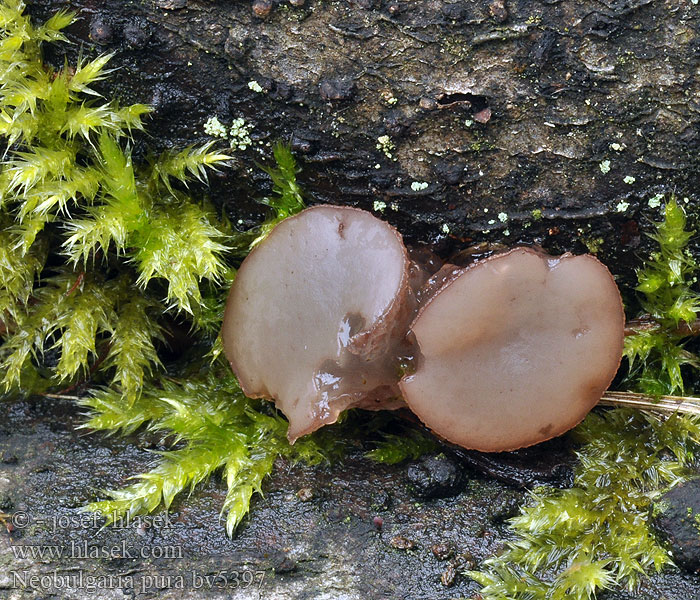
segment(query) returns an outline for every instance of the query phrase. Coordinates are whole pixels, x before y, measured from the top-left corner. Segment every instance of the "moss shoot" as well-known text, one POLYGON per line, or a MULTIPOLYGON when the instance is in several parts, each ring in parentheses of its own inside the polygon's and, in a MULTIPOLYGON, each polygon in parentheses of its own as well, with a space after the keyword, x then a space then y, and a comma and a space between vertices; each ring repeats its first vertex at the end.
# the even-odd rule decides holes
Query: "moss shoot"
POLYGON ((270 219, 251 232, 235 232, 203 199, 192 196, 186 184, 192 178, 205 181, 208 170, 226 166, 229 157, 209 144, 164 152, 150 161, 137 164, 131 151, 133 137, 142 130, 149 107, 138 104, 126 106, 102 99, 91 86, 108 76, 109 54, 55 71, 42 61, 42 44, 67 41, 61 32, 74 18, 64 11, 38 27, 23 14, 24 4, 18 0, 0 1, 0 132, 7 145, 0 177, 0 382, 6 394, 62 391, 90 386, 93 394, 77 399, 87 411, 86 428, 127 433, 146 426, 181 445, 161 454, 158 464, 126 489, 104 493, 108 497, 87 507, 112 518, 143 513, 170 506, 176 494, 221 471, 229 489, 223 507, 228 532, 232 534, 279 453, 314 463, 323 455, 312 439, 290 447, 284 435, 285 424, 273 410, 245 398, 220 355, 220 344, 211 342, 220 328, 224 297, 235 274, 235 263, 280 220, 304 208, 296 177, 296 164, 289 150, 280 144, 273 149, 278 167, 267 169, 275 185, 273 196, 265 201, 272 209, 270 219), (179 380, 166 379, 158 350, 166 338, 163 315, 169 313, 190 325, 192 339, 204 349, 190 360, 206 365, 201 374, 179 380))
MULTIPOLYGON (((655 501, 663 492, 693 476, 700 442, 700 417, 676 413, 667 418, 643 411, 622 408, 591 413, 572 433, 579 445, 573 488, 564 490, 544 487, 534 491, 520 515, 509 521, 513 536, 502 553, 485 561, 481 570, 467 573, 482 585, 481 596, 486 600, 588 600, 604 589, 625 588, 632 592, 649 572, 657 572, 673 563, 667 551, 649 527, 655 501)), ((684 209, 671 198, 665 207, 664 218, 652 236, 660 246, 638 272, 642 308, 654 319, 654 328, 626 337, 625 353, 630 369, 624 385, 652 394, 670 394, 687 389, 682 368, 698 368, 698 357, 682 347, 689 332, 678 326, 695 322, 699 298, 694 288, 696 264, 686 247, 693 232, 687 231, 684 209)))

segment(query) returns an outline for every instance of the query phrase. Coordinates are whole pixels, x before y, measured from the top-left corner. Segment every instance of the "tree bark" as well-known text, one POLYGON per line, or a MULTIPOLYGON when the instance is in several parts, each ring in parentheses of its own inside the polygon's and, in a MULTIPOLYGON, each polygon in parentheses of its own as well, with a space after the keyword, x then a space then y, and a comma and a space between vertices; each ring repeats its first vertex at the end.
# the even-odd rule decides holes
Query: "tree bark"
MULTIPOLYGON (((151 450, 161 448, 158 437, 143 431, 127 437, 78 434, 73 402, 37 398, 5 405, 0 429, 0 600, 24 600, 34 592, 35 597, 86 600, 97 597, 104 600, 205 598, 213 600, 448 600, 456 598, 478 598, 479 585, 463 574, 500 550, 508 533, 505 523, 528 498, 520 486, 541 483, 565 486, 573 455, 566 455, 566 442, 550 442, 516 453, 489 455, 465 451, 457 459, 447 447, 439 457, 441 468, 451 465, 463 475, 436 499, 417 493, 412 469, 429 478, 430 463, 421 460, 392 466, 373 463, 362 455, 370 447, 366 440, 338 439, 354 449, 338 464, 310 468, 278 462, 274 475, 265 482, 265 496, 256 496, 249 515, 239 527, 233 539, 227 539, 220 515, 224 484, 217 477, 175 501, 167 518, 163 512, 108 528, 79 509, 105 489, 127 485, 130 476, 148 469, 155 459, 151 450)), ((612 591, 600 596, 608 600, 700 600, 700 576, 669 570, 644 580, 636 592, 612 591)))
MULTIPOLYGON (((149 146, 187 143, 204 137, 203 123, 214 114, 225 124, 241 116, 252 126, 253 146, 236 153, 236 167, 213 179, 212 195, 242 227, 256 223, 261 209, 251 200, 269 192, 269 181, 254 164, 270 157, 269 142, 290 139, 303 164, 302 181, 311 202, 353 204, 382 213, 412 242, 434 243, 444 254, 478 241, 537 243, 554 252, 595 250, 623 281, 630 281, 645 236, 640 234, 659 213, 648 206, 649 198, 669 191, 692 199, 698 183, 700 110, 697 54, 700 46, 698 9, 691 2, 642 0, 531 1, 363 0, 272 2, 185 0, 114 1, 78 0, 35 0, 28 9, 41 19, 66 5, 82 18, 69 29, 73 53, 114 52, 115 71, 103 88, 104 94, 154 105, 149 146)), ((62 65, 64 47, 49 51, 47 58, 62 65)))

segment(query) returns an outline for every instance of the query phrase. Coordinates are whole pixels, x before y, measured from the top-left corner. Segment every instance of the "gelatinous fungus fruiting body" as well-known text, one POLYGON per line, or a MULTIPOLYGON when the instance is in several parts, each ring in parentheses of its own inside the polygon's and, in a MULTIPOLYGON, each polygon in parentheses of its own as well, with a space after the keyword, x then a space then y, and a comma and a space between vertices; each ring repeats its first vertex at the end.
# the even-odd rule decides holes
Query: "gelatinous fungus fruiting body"
POLYGON ((399 384, 409 408, 438 435, 463 447, 493 452, 517 449, 544 441, 573 428, 594 407, 610 384, 620 364, 624 339, 624 312, 618 288, 606 267, 591 255, 553 257, 529 248, 516 248, 454 272, 447 282, 424 304, 411 327, 422 356, 416 372, 403 378, 399 384))
POLYGON ((226 353, 246 395, 273 398, 289 420, 289 441, 334 421, 347 408, 389 409, 407 405, 436 435, 466 448, 496 452, 524 447, 552 438, 575 426, 599 400, 620 366, 624 339, 624 313, 618 288, 606 267, 590 255, 553 257, 532 248, 517 248, 459 267, 417 251, 407 252, 399 232, 367 212, 347 207, 316 206, 282 222, 244 261, 229 295, 222 334, 226 353))
POLYGON ((290 421, 288 437, 291 441, 326 424, 335 422, 340 412, 351 407, 375 409, 403 406, 398 388, 398 365, 396 361, 415 307, 408 254, 400 235, 394 228, 365 211, 347 207, 315 206, 284 221, 245 259, 238 273, 227 303, 222 334, 226 355, 245 393, 250 396, 272 398, 290 421))

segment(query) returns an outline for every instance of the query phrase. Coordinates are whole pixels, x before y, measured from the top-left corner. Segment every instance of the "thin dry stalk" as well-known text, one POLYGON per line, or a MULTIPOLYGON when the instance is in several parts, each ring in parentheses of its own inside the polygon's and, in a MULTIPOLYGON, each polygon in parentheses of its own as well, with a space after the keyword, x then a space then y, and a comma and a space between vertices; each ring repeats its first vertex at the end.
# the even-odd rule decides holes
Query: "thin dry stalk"
POLYGON ((700 416, 700 398, 675 396, 661 396, 657 398, 649 396, 644 394, 631 392, 606 391, 598 404, 604 406, 625 407, 629 407, 665 413, 678 413, 691 414, 700 416))

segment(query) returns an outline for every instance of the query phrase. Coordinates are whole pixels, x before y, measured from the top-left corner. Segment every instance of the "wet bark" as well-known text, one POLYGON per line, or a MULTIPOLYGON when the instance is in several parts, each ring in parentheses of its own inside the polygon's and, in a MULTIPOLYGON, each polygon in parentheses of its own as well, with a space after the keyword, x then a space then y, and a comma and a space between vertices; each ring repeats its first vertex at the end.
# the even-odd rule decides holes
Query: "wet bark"
MULTIPOLYGON (((304 166, 302 179, 310 201, 351 204, 381 212, 411 241, 436 243, 444 254, 482 240, 535 243, 557 252, 594 250, 626 282, 638 261, 637 248, 647 242, 642 234, 659 212, 646 204, 655 194, 671 192, 692 198, 698 186, 700 103, 697 54, 700 49, 700 20, 694 3, 675 0, 507 0, 478 1, 418 0, 302 1, 147 0, 138 2, 81 0, 33 0, 28 9, 40 18, 66 5, 82 17, 68 32, 77 44, 69 53, 115 52, 113 64, 118 69, 103 88, 106 94, 154 105, 149 146, 180 144, 204 138, 203 123, 214 114, 225 124, 241 116, 252 126, 253 145, 236 153, 236 168, 213 179, 212 197, 243 225, 253 225, 261 211, 252 199, 269 192, 269 181, 254 164, 270 156, 269 142, 290 139, 304 166)), ((63 63, 62 49, 49 52, 47 59, 63 63)))
MULTIPOLYGON (((5 403, 0 424, 0 513, 15 516, 0 523, 0 600, 20 600, 32 596, 50 599, 199 598, 243 600, 443 600, 478 597, 478 584, 462 574, 498 551, 509 534, 506 521, 528 497, 520 485, 540 482, 568 486, 567 479, 558 477, 573 458, 564 456, 561 444, 545 445, 503 458, 451 455, 448 448, 440 458, 391 466, 377 465, 362 455, 368 448, 365 440, 338 439, 353 448, 339 464, 309 468, 280 462, 233 539, 227 538, 219 515, 226 485, 216 477, 190 495, 176 500, 167 519, 162 513, 120 527, 104 527, 79 509, 100 495, 99 490, 127 485, 129 476, 146 471, 154 461, 153 450, 161 449, 158 440, 146 433, 119 438, 77 432, 79 420, 72 402, 37 398, 27 402, 5 403), (420 479, 438 477, 445 468, 460 470, 462 476, 438 494, 428 494, 420 479), (549 476, 540 466, 550 464, 549 476), (45 552, 42 559, 31 552, 45 552)), ((601 600, 700 600, 700 576, 669 571, 645 581, 633 594, 619 592, 600 595, 601 600)))

